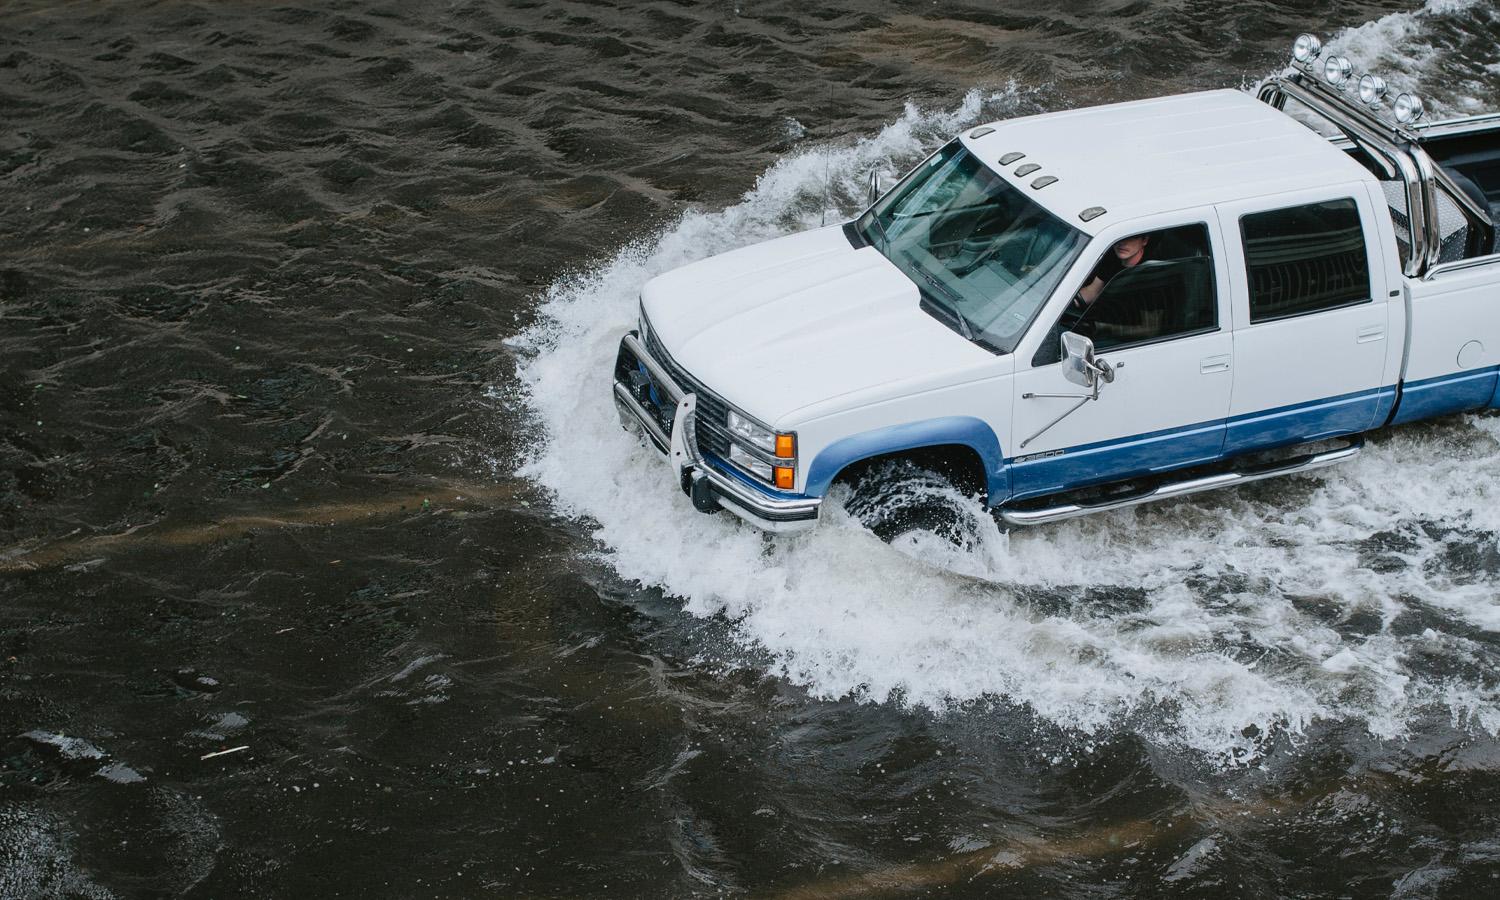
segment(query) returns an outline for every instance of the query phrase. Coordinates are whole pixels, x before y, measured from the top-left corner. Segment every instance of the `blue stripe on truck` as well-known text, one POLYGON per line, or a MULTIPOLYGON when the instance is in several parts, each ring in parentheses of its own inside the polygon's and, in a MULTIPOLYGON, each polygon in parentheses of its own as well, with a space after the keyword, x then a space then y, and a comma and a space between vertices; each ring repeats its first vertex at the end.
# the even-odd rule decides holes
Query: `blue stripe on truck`
POLYGON ((1491 366, 1483 369, 1469 370, 1407 383, 1403 386, 1401 398, 1393 424, 1408 422, 1461 411, 1484 408, 1494 405, 1498 367, 1491 366))
POLYGON ((1376 417, 1381 405, 1381 393, 1391 388, 1374 388, 1236 416, 1229 419, 1223 453, 1227 455, 1294 444, 1306 441, 1362 432, 1384 423, 1376 417))
MULTIPOLYGON (((990 505, 1160 470, 1159 453, 1164 441, 1174 442, 1173 455, 1193 460, 1170 468, 1209 462, 1225 456, 1366 431, 1384 425, 1396 400, 1396 386, 1387 386, 1214 420, 1071 447, 1044 455, 1003 459, 997 437, 984 421, 971 417, 945 417, 878 429, 839 440, 819 454, 810 466, 806 495, 822 496, 841 469, 862 459, 931 446, 954 444, 973 448, 985 465, 990 505), (1012 470, 1016 470, 1017 492, 1011 496, 1012 470)), ((1489 406, 1500 407, 1500 366, 1445 375, 1404 384, 1393 424, 1489 406)))
POLYGON ((1134 475, 1210 462, 1220 457, 1224 440, 1224 419, 1150 432, 1012 459, 1014 499, 1022 499, 1106 482, 1134 475))

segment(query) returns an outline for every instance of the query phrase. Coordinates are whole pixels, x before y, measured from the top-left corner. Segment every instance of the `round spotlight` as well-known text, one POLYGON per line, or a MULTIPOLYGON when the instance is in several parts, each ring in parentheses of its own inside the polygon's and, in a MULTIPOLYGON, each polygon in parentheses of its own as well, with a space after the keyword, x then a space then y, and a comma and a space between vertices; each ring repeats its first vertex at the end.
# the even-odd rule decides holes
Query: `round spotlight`
POLYGON ((1298 62, 1308 64, 1318 57, 1322 49, 1321 40, 1314 35, 1305 33, 1298 36, 1294 43, 1293 50, 1293 57, 1298 62))
POLYGON ((1407 93, 1401 93, 1394 103, 1394 115, 1399 123, 1407 125, 1412 124, 1419 120, 1424 114, 1424 104, 1420 97, 1407 93))
POLYGON ((1346 57, 1332 56, 1325 60, 1324 67, 1324 78, 1330 84, 1342 88, 1348 81, 1352 75, 1352 64, 1346 57))
POLYGON ((1384 80, 1378 76, 1371 74, 1365 74, 1359 81, 1358 88, 1360 101, 1368 105, 1378 104, 1385 94, 1387 89, 1384 80))

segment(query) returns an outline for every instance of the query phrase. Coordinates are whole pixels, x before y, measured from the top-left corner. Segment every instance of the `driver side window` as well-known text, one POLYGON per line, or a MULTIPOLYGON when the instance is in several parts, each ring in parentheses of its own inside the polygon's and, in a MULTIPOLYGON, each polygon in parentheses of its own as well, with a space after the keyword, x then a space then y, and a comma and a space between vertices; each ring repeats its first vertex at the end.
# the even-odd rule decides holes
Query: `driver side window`
POLYGON ((1118 242, 1100 258, 1082 288, 1043 341, 1032 361, 1033 367, 1057 362, 1061 358, 1059 337, 1069 330, 1092 339, 1096 350, 1117 349, 1214 331, 1218 329, 1218 303, 1209 233, 1204 223, 1151 231, 1118 242))

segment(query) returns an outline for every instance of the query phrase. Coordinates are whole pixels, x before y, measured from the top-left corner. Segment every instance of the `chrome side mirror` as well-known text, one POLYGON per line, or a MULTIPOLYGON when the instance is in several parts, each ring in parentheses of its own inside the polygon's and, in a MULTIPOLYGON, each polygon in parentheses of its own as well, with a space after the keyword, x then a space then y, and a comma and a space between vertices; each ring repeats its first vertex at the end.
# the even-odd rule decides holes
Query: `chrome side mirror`
POLYGON ((869 177, 868 186, 868 190, 867 205, 873 205, 879 198, 882 192, 880 174, 879 170, 872 170, 869 177))
POLYGON ((1062 350, 1063 374, 1067 380, 1086 388, 1097 390, 1099 382, 1110 383, 1114 380, 1114 369, 1109 363, 1096 357, 1092 341, 1088 338, 1073 332, 1065 332, 1060 337, 1062 350))
POLYGON ((1094 351, 1091 339, 1072 332, 1064 332, 1060 338, 1062 351, 1063 373, 1066 380, 1087 388, 1092 388, 1095 384, 1097 376, 1094 367, 1094 351))
POLYGON ((1098 400, 1101 383, 1113 382, 1116 368, 1104 360, 1095 357, 1092 341, 1088 338, 1072 332, 1063 332, 1060 337, 1063 371, 1066 380, 1089 389, 1089 394, 1061 394, 1028 392, 1021 394, 1021 399, 1067 399, 1077 401, 1072 407, 1058 415, 1039 430, 1021 442, 1019 446, 1023 448, 1091 401, 1098 400))

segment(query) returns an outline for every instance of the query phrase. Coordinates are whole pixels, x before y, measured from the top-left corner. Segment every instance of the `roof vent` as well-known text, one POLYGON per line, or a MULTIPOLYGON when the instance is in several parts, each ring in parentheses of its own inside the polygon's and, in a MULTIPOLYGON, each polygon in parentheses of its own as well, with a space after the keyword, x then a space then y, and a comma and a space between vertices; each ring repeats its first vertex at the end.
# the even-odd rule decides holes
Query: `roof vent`
POLYGON ((993 133, 994 129, 992 127, 984 126, 971 131, 969 135, 970 139, 976 139, 987 135, 993 133))
POLYGON ((1106 214, 1107 211, 1102 207, 1094 206, 1083 210, 1079 215, 1080 220, 1087 222, 1106 214))
POLYGON ((1017 176, 1025 176, 1041 169, 1040 165, 1033 163, 1028 163, 1017 167, 1014 171, 1017 176))
POLYGON ((999 161, 1000 165, 1007 166, 1019 159, 1024 158, 1025 154, 1020 152, 1009 152, 1002 156, 999 161))
POLYGON ((1043 188, 1059 180, 1054 176, 1046 175, 1038 178, 1032 181, 1031 186, 1034 190, 1043 188))

